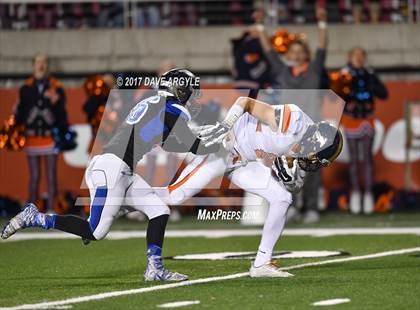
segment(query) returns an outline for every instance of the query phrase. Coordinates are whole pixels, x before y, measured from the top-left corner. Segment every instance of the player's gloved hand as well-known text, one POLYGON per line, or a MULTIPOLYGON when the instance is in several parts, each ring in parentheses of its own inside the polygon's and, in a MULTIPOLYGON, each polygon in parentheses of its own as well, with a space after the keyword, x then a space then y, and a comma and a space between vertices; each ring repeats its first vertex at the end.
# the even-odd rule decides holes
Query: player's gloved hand
POLYGON ((293 184, 295 180, 297 165, 297 159, 293 160, 293 166, 289 168, 289 165, 285 156, 284 155, 280 157, 277 157, 274 161, 272 166, 272 170, 275 176, 278 180, 283 182, 285 185, 288 184, 293 184))
POLYGON ((276 158, 272 166, 272 172, 273 176, 284 184, 287 190, 293 193, 297 193, 302 188, 304 181, 305 172, 299 168, 298 164, 297 159, 294 159, 290 168, 288 161, 284 155, 276 158))
POLYGON ((223 139, 228 135, 230 128, 224 123, 219 123, 219 122, 209 128, 205 129, 200 132, 200 138, 203 142, 204 140, 204 145, 207 147, 213 145, 213 144, 222 143, 223 139))
POLYGON ((199 137, 201 137, 201 133, 204 131, 209 129, 213 127, 215 125, 205 125, 201 126, 193 126, 195 127, 191 126, 190 128, 193 133, 194 134, 199 137))

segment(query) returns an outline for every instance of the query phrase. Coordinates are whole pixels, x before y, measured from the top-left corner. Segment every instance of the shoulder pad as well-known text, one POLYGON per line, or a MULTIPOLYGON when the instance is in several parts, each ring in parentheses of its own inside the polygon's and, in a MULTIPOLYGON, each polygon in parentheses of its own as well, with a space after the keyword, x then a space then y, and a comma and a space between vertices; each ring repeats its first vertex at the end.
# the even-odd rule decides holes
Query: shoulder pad
POLYGON ((180 116, 187 122, 191 120, 191 116, 188 110, 185 106, 179 104, 174 101, 167 101, 166 104, 166 112, 168 112, 175 115, 180 116))

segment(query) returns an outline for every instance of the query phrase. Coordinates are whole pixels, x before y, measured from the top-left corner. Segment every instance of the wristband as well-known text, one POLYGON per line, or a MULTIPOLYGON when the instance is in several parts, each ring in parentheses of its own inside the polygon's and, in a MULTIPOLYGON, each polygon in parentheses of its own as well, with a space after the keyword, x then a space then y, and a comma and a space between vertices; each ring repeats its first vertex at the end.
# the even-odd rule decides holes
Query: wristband
POLYGON ((227 127, 230 129, 237 120, 242 116, 244 112, 244 108, 241 106, 237 104, 234 104, 229 110, 227 115, 223 121, 222 123, 227 127))

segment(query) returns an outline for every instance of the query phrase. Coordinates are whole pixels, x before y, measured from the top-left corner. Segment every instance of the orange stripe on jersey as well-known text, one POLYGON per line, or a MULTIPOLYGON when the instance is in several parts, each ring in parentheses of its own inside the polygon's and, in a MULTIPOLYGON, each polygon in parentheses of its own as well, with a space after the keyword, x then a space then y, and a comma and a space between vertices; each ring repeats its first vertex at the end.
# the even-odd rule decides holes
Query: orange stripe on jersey
POLYGON ((174 184, 169 185, 168 188, 168 189, 170 193, 175 190, 181 186, 191 178, 201 167, 204 163, 208 157, 208 154, 202 161, 199 165, 198 165, 180 181, 174 184))
POLYGON ((290 123, 291 115, 291 111, 290 107, 286 104, 287 105, 284 105, 283 113, 283 117, 282 126, 281 132, 284 133, 288 130, 290 123))

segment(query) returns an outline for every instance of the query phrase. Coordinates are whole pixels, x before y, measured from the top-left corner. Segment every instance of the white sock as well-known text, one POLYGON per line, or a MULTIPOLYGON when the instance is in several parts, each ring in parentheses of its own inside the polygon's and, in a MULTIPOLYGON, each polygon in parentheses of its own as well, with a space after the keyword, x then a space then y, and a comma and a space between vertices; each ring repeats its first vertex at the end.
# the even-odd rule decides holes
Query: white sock
POLYGON ((271 261, 272 253, 272 251, 268 249, 259 247, 254 263, 254 267, 258 267, 257 268, 271 261))
POLYGON ((264 225, 262 237, 254 264, 255 267, 259 267, 271 261, 273 249, 283 230, 286 218, 286 214, 289 204, 286 202, 282 202, 276 205, 270 205, 267 217, 264 225))

